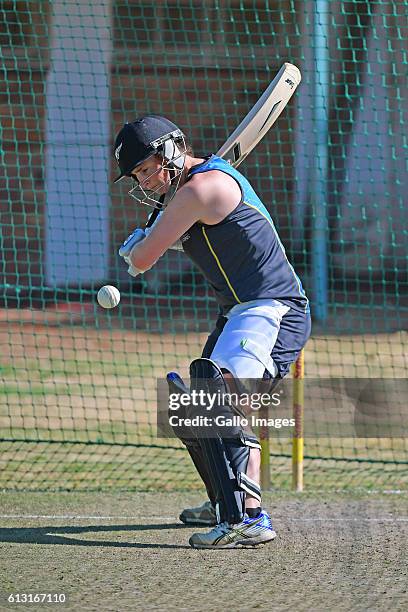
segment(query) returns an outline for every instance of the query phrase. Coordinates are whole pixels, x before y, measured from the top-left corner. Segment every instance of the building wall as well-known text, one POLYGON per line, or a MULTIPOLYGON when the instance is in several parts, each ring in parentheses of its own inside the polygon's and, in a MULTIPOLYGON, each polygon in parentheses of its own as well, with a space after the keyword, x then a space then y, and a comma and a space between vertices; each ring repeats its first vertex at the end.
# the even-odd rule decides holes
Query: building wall
MULTIPOLYGON (((308 129, 298 121, 297 108, 315 103, 306 93, 313 74, 308 51, 313 43, 304 2, 289 0, 213 0, 203 3, 192 0, 145 1, 131 0, 112 0, 113 20, 112 34, 114 51, 111 72, 111 139, 124 122, 147 112, 165 113, 185 130, 199 156, 215 151, 263 91, 284 60, 297 63, 303 71, 303 84, 276 126, 245 162, 244 169, 272 213, 290 256, 294 256, 299 266, 307 268, 310 243, 303 241, 299 252, 294 251, 293 226, 297 223, 307 239, 309 209, 299 223, 294 203, 300 196, 300 182, 295 175, 295 141, 301 139, 307 149, 308 129)), ((8 285, 11 293, 44 285, 44 249, 45 95, 45 86, 50 56, 50 1, 0 0, 0 42, 2 46, 5 86, 0 89, 2 161, 0 169, 0 200, 2 252, 2 286, 8 285)), ((340 227, 344 210, 353 203, 353 192, 359 196, 358 214, 365 196, 359 186, 348 185, 346 202, 343 198, 345 177, 352 170, 349 152, 354 119, 363 99, 368 33, 374 22, 367 3, 330 2, 331 20, 330 59, 333 70, 328 114, 330 133, 329 212, 331 219, 331 237, 345 243, 340 227)), ((387 57, 379 50, 377 57, 384 70, 385 95, 395 90, 396 96, 388 98, 392 120, 389 134, 397 145, 392 151, 393 158, 401 160, 402 128, 405 124, 403 64, 404 50, 403 14, 399 3, 384 3, 384 15, 377 12, 377 31, 389 33, 387 57)), ((145 221, 146 211, 137 208, 127 194, 124 184, 111 188, 111 257, 109 274, 112 280, 126 276, 116 257, 117 246, 134 226, 145 221)), ((398 249, 386 257, 398 267, 402 259, 401 243, 403 179, 400 165, 379 167, 378 180, 388 180, 393 188, 390 196, 395 208, 388 208, 388 219, 396 214, 395 201, 401 213, 388 244, 398 249)), ((336 249, 333 261, 340 274, 354 252, 336 249)), ((372 121, 377 109, 373 108, 361 118, 363 127, 372 121)), ((110 161, 111 176, 117 174, 113 157, 110 161)), ((347 228, 347 238, 352 248, 352 228, 347 228)), ((363 274, 367 266, 367 258, 360 261, 363 274)), ((364 224, 359 225, 359 235, 364 237, 364 224)), ((381 236, 375 237, 381 255, 381 236)), ((372 88, 367 94, 373 98, 375 92, 372 88)), ((89 188, 98 190, 96 181, 89 188)), ((307 179, 301 189, 307 190, 307 179)))

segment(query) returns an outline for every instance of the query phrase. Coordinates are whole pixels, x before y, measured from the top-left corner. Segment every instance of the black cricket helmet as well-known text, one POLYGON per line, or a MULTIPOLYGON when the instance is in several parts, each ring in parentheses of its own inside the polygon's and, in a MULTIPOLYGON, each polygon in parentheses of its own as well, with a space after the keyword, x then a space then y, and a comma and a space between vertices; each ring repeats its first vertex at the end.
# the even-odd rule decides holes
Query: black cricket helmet
POLYGON ((124 177, 129 176, 133 169, 138 165, 143 162, 154 154, 161 153, 166 160, 171 162, 176 168, 180 167, 184 164, 184 160, 178 160, 178 156, 174 154, 178 151, 175 141, 184 141, 184 134, 176 125, 166 118, 158 115, 146 115, 130 123, 125 123, 116 138, 114 148, 114 154, 120 169, 120 175, 113 181, 116 183, 124 177))

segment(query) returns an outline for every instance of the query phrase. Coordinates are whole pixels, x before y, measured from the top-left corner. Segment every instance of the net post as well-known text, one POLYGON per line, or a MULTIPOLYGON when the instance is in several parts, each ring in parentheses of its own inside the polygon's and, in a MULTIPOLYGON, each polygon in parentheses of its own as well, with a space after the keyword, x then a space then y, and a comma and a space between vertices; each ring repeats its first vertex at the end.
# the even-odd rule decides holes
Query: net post
POLYGON ((304 430, 304 351, 302 350, 298 358, 292 367, 293 381, 293 417, 295 420, 295 426, 292 441, 292 489, 298 492, 303 491, 303 452, 304 430))
MULTIPOLYGON (((269 429, 267 425, 263 425, 261 424, 258 429, 260 445, 261 445, 261 457, 260 478, 261 490, 269 490, 271 486, 270 467, 270 452, 269 429)), ((260 418, 268 420, 268 406, 261 406, 260 411, 260 418)))

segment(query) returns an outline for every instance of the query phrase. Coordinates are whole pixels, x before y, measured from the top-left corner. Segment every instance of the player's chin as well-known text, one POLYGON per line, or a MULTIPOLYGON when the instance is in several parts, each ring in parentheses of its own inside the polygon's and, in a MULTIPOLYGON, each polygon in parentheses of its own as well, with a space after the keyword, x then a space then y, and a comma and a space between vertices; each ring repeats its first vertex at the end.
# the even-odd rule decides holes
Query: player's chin
POLYGON ((160 184, 154 189, 154 193, 159 196, 163 195, 167 192, 169 188, 169 184, 160 184))

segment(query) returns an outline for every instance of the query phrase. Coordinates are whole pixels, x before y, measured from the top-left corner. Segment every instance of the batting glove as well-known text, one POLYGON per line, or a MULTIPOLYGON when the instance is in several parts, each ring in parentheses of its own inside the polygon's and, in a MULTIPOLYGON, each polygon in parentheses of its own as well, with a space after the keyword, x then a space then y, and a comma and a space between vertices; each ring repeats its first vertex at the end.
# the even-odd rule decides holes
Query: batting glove
POLYGON ((128 237, 121 246, 119 250, 119 255, 124 258, 129 257, 132 250, 135 245, 143 240, 146 236, 145 231, 137 227, 128 237))
POLYGON ((144 229, 136 228, 128 237, 121 246, 119 250, 119 254, 124 260, 128 265, 128 272, 131 276, 135 277, 142 272, 134 267, 131 262, 130 257, 131 252, 134 246, 143 240, 146 236, 144 229))

